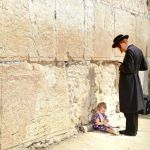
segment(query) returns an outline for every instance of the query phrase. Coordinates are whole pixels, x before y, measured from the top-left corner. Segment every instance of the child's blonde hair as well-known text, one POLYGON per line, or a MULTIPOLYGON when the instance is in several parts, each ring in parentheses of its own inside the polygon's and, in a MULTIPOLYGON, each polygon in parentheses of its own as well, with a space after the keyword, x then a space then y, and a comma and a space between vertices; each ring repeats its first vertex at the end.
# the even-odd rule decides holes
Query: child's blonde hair
POLYGON ((97 109, 97 110, 101 110, 99 109, 103 108, 107 109, 106 103, 104 102, 100 102, 99 104, 98 102, 97 109))

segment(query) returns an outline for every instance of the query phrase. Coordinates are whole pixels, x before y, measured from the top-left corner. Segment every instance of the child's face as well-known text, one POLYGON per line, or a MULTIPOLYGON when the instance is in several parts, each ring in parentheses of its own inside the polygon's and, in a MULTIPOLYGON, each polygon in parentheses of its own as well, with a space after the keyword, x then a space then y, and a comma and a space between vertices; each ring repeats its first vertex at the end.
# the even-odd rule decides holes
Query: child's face
POLYGON ((99 107, 99 111, 102 113, 105 113, 106 112, 106 108, 102 107, 100 109, 99 107))

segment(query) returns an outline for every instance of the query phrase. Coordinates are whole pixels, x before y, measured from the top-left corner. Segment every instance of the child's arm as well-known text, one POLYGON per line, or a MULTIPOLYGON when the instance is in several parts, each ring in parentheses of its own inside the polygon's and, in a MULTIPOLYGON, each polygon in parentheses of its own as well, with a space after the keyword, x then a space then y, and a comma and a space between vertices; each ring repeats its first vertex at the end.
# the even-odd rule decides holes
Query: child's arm
POLYGON ((96 120, 96 124, 99 125, 104 125, 106 123, 101 121, 97 118, 96 120))

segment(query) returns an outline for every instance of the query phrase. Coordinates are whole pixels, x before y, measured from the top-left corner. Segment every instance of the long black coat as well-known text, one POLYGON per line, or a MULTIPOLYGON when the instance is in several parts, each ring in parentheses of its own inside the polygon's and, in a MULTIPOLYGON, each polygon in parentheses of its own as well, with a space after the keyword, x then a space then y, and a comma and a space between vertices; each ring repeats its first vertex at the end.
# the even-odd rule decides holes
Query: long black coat
POLYGON ((144 109, 144 104, 143 93, 141 83, 139 77, 138 71, 144 71, 148 69, 148 67, 145 59, 141 50, 132 44, 133 45, 128 46, 123 62, 120 67, 119 69, 120 71, 119 90, 119 91, 120 111, 126 113, 134 113, 140 111, 144 109))

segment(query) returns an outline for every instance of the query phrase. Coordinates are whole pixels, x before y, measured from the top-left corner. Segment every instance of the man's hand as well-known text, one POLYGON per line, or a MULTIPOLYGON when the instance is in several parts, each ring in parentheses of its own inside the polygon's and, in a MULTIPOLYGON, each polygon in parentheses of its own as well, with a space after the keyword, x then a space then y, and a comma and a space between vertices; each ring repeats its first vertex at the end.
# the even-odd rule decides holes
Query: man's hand
POLYGON ((117 67, 121 67, 120 66, 122 63, 118 61, 115 61, 114 63, 117 67))

